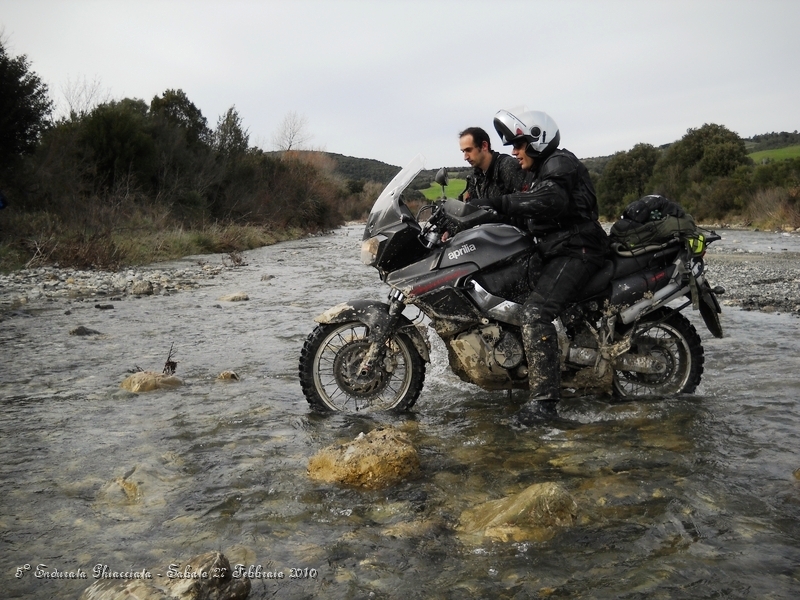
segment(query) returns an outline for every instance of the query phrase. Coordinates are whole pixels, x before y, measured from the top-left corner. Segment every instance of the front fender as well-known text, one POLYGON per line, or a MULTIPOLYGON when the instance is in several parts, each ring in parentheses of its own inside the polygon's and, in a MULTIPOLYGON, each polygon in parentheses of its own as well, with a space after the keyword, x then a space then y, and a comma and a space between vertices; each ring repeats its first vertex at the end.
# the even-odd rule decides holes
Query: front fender
MULTIPOLYGON (((328 309, 316 317, 315 321, 321 324, 330 324, 357 321, 367 326, 370 338, 380 338, 389 326, 389 305, 385 303, 371 300, 354 300, 349 302, 342 303, 328 309)), ((425 362, 430 362, 430 347, 425 335, 406 317, 400 314, 396 329, 402 332, 410 338, 416 349, 425 362)))

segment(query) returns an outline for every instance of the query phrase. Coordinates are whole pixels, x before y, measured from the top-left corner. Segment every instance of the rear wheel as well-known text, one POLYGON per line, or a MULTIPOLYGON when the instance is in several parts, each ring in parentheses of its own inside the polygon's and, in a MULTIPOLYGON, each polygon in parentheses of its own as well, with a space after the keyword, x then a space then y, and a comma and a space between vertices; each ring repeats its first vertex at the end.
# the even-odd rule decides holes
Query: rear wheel
POLYGON ((665 372, 657 374, 648 374, 617 370, 614 374, 613 384, 615 392, 622 397, 665 396, 678 393, 693 393, 699 384, 703 373, 704 353, 699 335, 687 318, 678 312, 662 309, 647 316, 637 327, 642 331, 634 338, 630 352, 634 354, 646 355, 665 365, 665 372), (672 313, 662 322, 647 326, 658 321, 668 313, 672 313))
POLYGON ((351 322, 319 325, 308 337, 301 352, 299 371, 302 390, 309 404, 316 410, 355 412, 367 411, 406 410, 412 407, 421 392, 425 374, 425 363, 409 338, 404 333, 395 333, 387 342, 383 358, 368 375, 360 374, 361 362, 371 344, 367 338, 368 329, 362 322, 351 322))

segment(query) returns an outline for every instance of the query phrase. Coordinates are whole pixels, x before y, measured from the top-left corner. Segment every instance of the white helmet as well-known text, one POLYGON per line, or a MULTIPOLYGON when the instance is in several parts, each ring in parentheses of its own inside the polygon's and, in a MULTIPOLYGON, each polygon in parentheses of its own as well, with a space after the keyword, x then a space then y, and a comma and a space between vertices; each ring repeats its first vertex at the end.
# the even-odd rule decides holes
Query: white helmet
POLYGON ((494 126, 502 140, 504 145, 512 145, 518 140, 524 139, 527 143, 526 154, 533 158, 549 154, 557 148, 560 142, 560 133, 558 127, 551 117, 541 111, 528 111, 523 109, 524 112, 516 111, 520 116, 516 116, 507 110, 501 110, 495 115, 494 126))

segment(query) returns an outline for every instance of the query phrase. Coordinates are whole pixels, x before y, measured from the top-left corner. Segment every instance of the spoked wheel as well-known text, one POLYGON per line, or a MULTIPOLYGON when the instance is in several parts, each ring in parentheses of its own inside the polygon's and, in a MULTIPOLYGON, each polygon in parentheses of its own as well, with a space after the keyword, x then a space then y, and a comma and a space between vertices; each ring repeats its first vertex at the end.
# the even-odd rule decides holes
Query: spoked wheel
POLYGON ((678 312, 674 312, 662 322, 648 327, 649 324, 660 320, 670 309, 655 311, 637 326, 645 329, 635 337, 630 352, 634 354, 646 355, 666 366, 664 373, 648 374, 615 370, 613 382, 614 390, 620 397, 665 396, 678 393, 693 393, 699 384, 703 372, 704 354, 699 335, 688 319, 678 312))
POLYGON ((301 353, 299 371, 302 390, 310 405, 317 410, 354 412, 369 411, 406 410, 412 407, 421 392, 425 374, 425 363, 409 338, 401 333, 397 333, 388 340, 382 360, 367 374, 360 373, 360 365, 371 343, 367 339, 368 328, 359 322, 320 325, 308 336, 301 353))

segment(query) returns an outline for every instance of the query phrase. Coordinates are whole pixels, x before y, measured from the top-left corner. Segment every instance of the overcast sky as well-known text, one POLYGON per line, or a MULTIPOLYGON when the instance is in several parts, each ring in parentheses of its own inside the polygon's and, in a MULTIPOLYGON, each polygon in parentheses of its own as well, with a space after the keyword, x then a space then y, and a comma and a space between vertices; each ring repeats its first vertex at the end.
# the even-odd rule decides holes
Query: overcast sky
POLYGON ((642 142, 658 145, 678 140, 690 129, 717 122, 747 138, 760 132, 800 130, 800 0, 689 0, 592 1, 288 0, 0 0, 0 30, 12 55, 25 54, 58 103, 63 101, 63 91, 78 82, 96 81, 111 98, 135 97, 147 101, 169 89, 182 89, 214 128, 220 115, 234 104, 254 144, 271 151, 273 133, 290 110, 305 117, 312 147, 404 166, 417 152, 426 155, 428 168, 464 165, 458 146, 457 131, 475 124, 491 133, 495 148, 505 152, 491 124, 496 110, 522 105, 547 112, 560 125, 562 145, 582 158, 613 154, 642 142))

